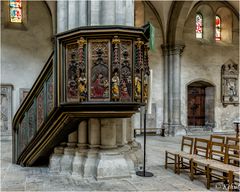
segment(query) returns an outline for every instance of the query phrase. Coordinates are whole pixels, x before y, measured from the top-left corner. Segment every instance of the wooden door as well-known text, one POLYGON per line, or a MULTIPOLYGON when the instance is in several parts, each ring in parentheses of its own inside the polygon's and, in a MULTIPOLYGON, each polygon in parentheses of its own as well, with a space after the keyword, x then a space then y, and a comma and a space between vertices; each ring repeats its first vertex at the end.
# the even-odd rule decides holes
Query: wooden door
POLYGON ((205 124, 205 88, 203 87, 188 87, 188 125, 191 126, 204 126, 205 124))

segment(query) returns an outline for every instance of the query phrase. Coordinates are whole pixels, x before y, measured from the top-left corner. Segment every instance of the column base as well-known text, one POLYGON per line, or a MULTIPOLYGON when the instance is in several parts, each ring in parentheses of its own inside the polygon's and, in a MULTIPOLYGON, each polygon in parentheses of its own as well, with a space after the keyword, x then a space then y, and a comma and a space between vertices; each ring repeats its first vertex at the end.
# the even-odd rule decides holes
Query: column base
POLYGON ((89 149, 75 148, 64 147, 64 154, 57 154, 53 153, 50 157, 50 166, 49 164, 50 172, 53 173, 67 175, 71 176, 79 178, 77 179, 94 178, 100 180, 116 178, 126 178, 136 174, 134 173, 139 170, 143 163, 143 152, 139 143, 134 141, 130 144, 114 149, 88 148, 89 149))
POLYGON ((184 126, 180 124, 170 124, 169 127, 169 136, 183 136, 187 134, 187 132, 184 126))

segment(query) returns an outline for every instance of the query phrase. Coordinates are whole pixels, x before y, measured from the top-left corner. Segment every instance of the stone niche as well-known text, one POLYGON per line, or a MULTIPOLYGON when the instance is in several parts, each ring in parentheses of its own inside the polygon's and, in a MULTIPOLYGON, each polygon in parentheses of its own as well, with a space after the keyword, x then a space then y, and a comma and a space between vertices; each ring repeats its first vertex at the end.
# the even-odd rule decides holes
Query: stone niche
POLYGON ((12 92, 13 86, 11 85, 1 85, 1 124, 0 122, 1 135, 11 135, 11 131, 12 127, 11 125, 12 117, 12 92))
POLYGON ((236 106, 239 104, 239 66, 230 60, 228 62, 222 65, 221 74, 221 88, 222 100, 223 106, 225 107, 228 105, 232 104, 236 106))

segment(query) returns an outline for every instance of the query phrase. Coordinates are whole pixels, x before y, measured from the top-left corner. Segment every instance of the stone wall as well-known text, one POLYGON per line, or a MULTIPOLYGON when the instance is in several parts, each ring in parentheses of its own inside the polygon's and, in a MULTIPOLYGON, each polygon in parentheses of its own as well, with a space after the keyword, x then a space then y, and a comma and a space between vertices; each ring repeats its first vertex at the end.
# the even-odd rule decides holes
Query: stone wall
POLYGON ((2 18, 1 31, 1 84, 9 84, 13 85, 13 116, 19 106, 20 96, 20 88, 31 88, 33 84, 47 60, 53 50, 51 41, 52 35, 52 23, 51 16, 45 3, 40 1, 36 2, 29 1, 27 4, 27 18, 26 29, 14 29, 5 27, 4 23, 7 12, 1 5, 2 18))
MULTIPOLYGON (((232 19, 228 18, 229 20, 234 22, 232 28, 234 29, 231 35, 232 39, 232 42, 230 42, 228 37, 226 42, 224 39, 221 41, 216 41, 212 35, 210 39, 201 39, 195 39, 195 15, 199 8, 195 7, 190 14, 185 24, 184 31, 185 48, 182 56, 181 77, 181 98, 182 122, 184 126, 187 126, 187 85, 191 82, 197 81, 199 80, 207 82, 215 86, 215 93, 214 97, 215 103, 214 111, 215 117, 215 127, 214 131, 220 131, 233 130, 233 125, 232 123, 235 118, 239 116, 239 106, 228 105, 227 107, 223 107, 223 105, 221 102, 221 69, 222 65, 231 60, 235 63, 239 64, 239 46, 238 42, 239 30, 238 21, 237 17, 233 14, 231 14, 233 18, 232 19)), ((213 10, 216 10, 223 5, 216 3, 210 6, 213 6, 213 10)), ((213 26, 210 30, 214 30, 213 26)), ((214 12, 213 15, 212 19, 214 19, 214 12)), ((209 27, 207 30, 210 31, 209 27)), ((221 34, 224 36, 225 34, 221 34)))
MULTIPOLYGON (((147 128, 161 128, 162 123, 163 119, 163 64, 163 58, 162 53, 161 44, 163 44, 163 40, 161 28, 156 16, 150 7, 145 3, 143 5, 139 5, 140 1, 137 4, 138 7, 134 8, 140 11, 144 11, 144 14, 137 14, 137 16, 139 17, 135 17, 135 25, 141 26, 149 22, 154 26, 155 30, 155 41, 154 50, 150 50, 149 53, 149 65, 153 72, 152 81, 152 101, 153 105, 151 113, 153 114, 147 114, 147 128), (144 16, 144 23, 140 23, 143 21, 142 17, 144 16)), ((134 116, 134 128, 139 128, 141 127, 140 118, 140 113, 134 116)), ((136 16, 136 12, 135 15, 136 16)))

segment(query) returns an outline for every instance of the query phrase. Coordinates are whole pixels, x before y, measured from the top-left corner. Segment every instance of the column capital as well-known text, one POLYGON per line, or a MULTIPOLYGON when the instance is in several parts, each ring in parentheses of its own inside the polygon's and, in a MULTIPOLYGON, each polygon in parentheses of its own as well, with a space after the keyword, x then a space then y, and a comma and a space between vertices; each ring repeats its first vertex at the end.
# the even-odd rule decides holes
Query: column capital
POLYGON ((166 44, 162 44, 161 47, 163 51, 163 54, 166 55, 181 55, 184 49, 185 45, 181 44, 176 44, 172 45, 166 44))

